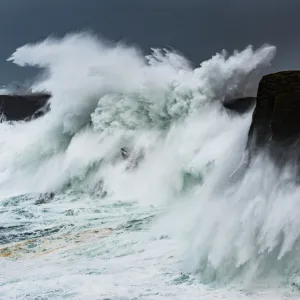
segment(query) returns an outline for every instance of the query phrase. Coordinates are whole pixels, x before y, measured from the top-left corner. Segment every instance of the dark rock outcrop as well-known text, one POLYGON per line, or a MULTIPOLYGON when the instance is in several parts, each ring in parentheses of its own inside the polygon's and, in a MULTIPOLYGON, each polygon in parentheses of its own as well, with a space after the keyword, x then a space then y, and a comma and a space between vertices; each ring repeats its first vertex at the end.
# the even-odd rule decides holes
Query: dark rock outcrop
POLYGON ((55 194, 52 192, 48 193, 46 193, 40 194, 38 198, 35 202, 34 204, 37 205, 46 204, 50 202, 54 198, 55 194))
POLYGON ((256 97, 240 97, 242 98, 226 99, 223 102, 223 106, 230 111, 240 114, 243 114, 249 111, 254 108, 256 101, 256 97))
POLYGON ((0 95, 0 114, 5 116, 6 121, 17 121, 34 119, 43 115, 50 109, 48 101, 51 96, 50 94, 27 94, 23 95, 0 95))
POLYGON ((267 148, 272 154, 277 153, 277 159, 279 154, 284 156, 284 154, 290 154, 291 151, 296 152, 296 145, 300 136, 300 71, 285 71, 264 76, 260 82, 257 95, 257 103, 253 114, 251 127, 249 132, 248 147, 252 155, 262 148, 267 148))
POLYGON ((130 156, 130 154, 127 148, 126 147, 122 147, 121 150, 121 155, 124 160, 128 159, 130 156))

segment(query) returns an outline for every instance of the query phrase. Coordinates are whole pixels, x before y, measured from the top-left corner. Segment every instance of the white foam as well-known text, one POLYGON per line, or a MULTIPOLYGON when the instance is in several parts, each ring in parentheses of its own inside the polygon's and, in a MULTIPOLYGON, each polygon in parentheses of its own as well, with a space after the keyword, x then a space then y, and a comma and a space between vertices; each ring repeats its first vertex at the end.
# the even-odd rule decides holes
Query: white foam
MULTIPOLYGON (((85 34, 76 34, 60 39, 49 38, 38 44, 21 46, 9 59, 20 66, 30 65, 45 68, 47 73, 33 87, 34 91, 46 90, 52 93, 50 113, 32 123, 0 124, 0 188, 4 196, 28 192, 56 191, 71 181, 73 188, 88 193, 102 179, 110 201, 137 201, 140 207, 157 206, 164 212, 151 233, 156 236, 164 232, 173 238, 173 242, 161 243, 160 258, 151 256, 160 244, 152 243, 145 233, 145 253, 140 249, 124 259, 103 260, 101 254, 91 262, 100 268, 105 264, 111 271, 100 276, 103 284, 99 286, 97 275, 88 282, 74 260, 82 266, 86 263, 86 255, 79 258, 73 253, 67 262, 62 256, 49 261, 31 262, 32 272, 28 279, 30 283, 38 273, 38 264, 44 265, 50 273, 49 288, 60 280, 62 289, 76 292, 79 297, 89 295, 89 299, 110 295, 117 299, 126 293, 150 299, 171 298, 183 298, 187 289, 191 299, 201 297, 205 299, 241 297, 254 299, 261 297, 260 293, 253 295, 207 290, 195 280, 190 286, 168 287, 165 275, 159 276, 160 267, 144 275, 148 261, 176 273, 182 270, 195 273, 204 281, 225 283, 235 278, 240 283, 253 282, 259 274, 271 280, 278 274, 287 280, 299 270, 296 258, 298 254, 298 206, 297 201, 298 187, 286 188, 283 184, 287 173, 278 175, 268 161, 261 160, 255 161, 244 177, 239 178, 238 167, 243 158, 251 117, 250 113, 242 117, 228 116, 221 103, 225 97, 243 91, 247 77, 270 62, 275 53, 275 46, 265 46, 257 50, 249 47, 230 56, 224 52, 215 55, 195 69, 191 68, 187 60, 176 53, 154 49, 152 55, 145 57, 136 49, 121 44, 112 45, 85 34), (126 146, 135 154, 144 153, 144 159, 136 170, 128 170, 130 164, 120 158, 120 148, 126 146), (202 176, 203 180, 186 191, 182 190, 184 172, 202 176), (128 278, 136 278, 136 291, 128 290, 128 278), (146 291, 159 289, 156 295, 146 291), (174 256, 174 260, 166 260, 167 255, 174 256), (77 274, 69 278, 69 271, 77 274), (112 280, 112 275, 117 276, 117 281, 112 280), (138 266, 133 265, 135 260, 139 262, 138 266)), ((4 295, 22 295, 26 285, 29 295, 36 288, 22 278, 15 291, 3 288, 4 295)), ((20 266, 18 262, 3 262, 3 267, 20 266)), ((269 289, 266 296, 273 300, 274 292, 269 289)), ((135 239, 141 236, 133 233, 127 239, 135 239)), ((51 214, 51 220, 55 220, 55 214, 51 214)), ((112 221, 117 216, 110 215, 112 221)), ((11 271, 8 277, 14 278, 11 271)))

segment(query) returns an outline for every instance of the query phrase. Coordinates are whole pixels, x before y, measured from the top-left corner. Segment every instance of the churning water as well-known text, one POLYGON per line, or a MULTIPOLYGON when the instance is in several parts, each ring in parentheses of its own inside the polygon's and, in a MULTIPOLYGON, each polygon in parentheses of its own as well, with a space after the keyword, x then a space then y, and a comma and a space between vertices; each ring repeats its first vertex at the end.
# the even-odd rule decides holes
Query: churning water
POLYGON ((7 299, 225 299, 299 299, 300 269, 300 189, 294 184, 292 172, 288 169, 280 172, 264 157, 257 157, 246 169, 245 164, 247 135, 251 120, 251 112, 241 116, 229 114, 222 106, 224 98, 256 90, 249 83, 259 70, 270 63, 275 53, 275 47, 266 45, 256 50, 250 47, 230 55, 224 52, 217 54, 194 69, 186 59, 179 54, 165 50, 153 49, 151 55, 144 57, 139 50, 122 44, 112 45, 87 34, 72 34, 60 39, 49 38, 40 43, 22 46, 8 59, 19 66, 34 66, 45 70, 44 75, 33 85, 32 90, 52 92, 51 111, 43 117, 30 122, 0 123, 0 299, 7 299))

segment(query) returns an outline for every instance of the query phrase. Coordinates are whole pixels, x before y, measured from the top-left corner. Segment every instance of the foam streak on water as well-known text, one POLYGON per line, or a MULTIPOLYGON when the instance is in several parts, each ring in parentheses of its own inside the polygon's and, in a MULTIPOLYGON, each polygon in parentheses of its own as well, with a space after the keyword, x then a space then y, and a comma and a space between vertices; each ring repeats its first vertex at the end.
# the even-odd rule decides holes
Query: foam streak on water
POLYGON ((156 49, 146 58, 136 49, 121 44, 112 45, 87 34, 75 34, 59 40, 51 38, 33 45, 26 45, 16 50, 9 60, 21 66, 29 65, 45 68, 45 73, 31 89, 51 91, 51 113, 29 123, 0 124, 0 298, 7 299, 264 299, 298 299, 299 246, 298 187, 294 186, 290 170, 278 174, 270 162, 263 158, 257 158, 246 171, 242 162, 252 113, 241 116, 233 116, 227 113, 221 104, 224 98, 254 90, 248 80, 261 68, 269 64, 275 53, 275 46, 265 46, 257 50, 249 47, 230 56, 223 52, 202 63, 198 68, 192 69, 185 58, 173 52, 156 49), (124 146, 131 155, 124 161, 119 150, 124 146), (54 198, 39 195, 46 192, 55 192, 54 198))

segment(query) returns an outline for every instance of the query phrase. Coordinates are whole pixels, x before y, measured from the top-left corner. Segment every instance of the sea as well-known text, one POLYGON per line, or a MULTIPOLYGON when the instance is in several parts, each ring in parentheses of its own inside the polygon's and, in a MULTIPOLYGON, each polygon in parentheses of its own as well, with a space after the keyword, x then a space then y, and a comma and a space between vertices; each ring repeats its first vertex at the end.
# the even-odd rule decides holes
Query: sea
POLYGON ((263 152, 249 160, 246 146, 253 110, 241 115, 227 110, 221 104, 226 98, 256 91, 250 79, 271 64, 276 52, 276 46, 264 45, 256 49, 250 46, 241 51, 212 53, 212 57, 195 67, 182 55, 170 49, 149 49, 148 56, 136 47, 120 43, 113 44, 89 33, 71 33, 61 38, 49 37, 42 41, 20 47, 9 58, 10 62, 21 67, 34 67, 42 71, 30 88, 35 92, 49 92, 51 109, 47 114, 29 122, 8 122, 2 119, 0 126, 0 299, 44 300, 48 299, 117 300, 161 300, 166 299, 229 300, 240 299, 255 300, 300 299, 300 190, 291 167, 279 170, 263 152))

